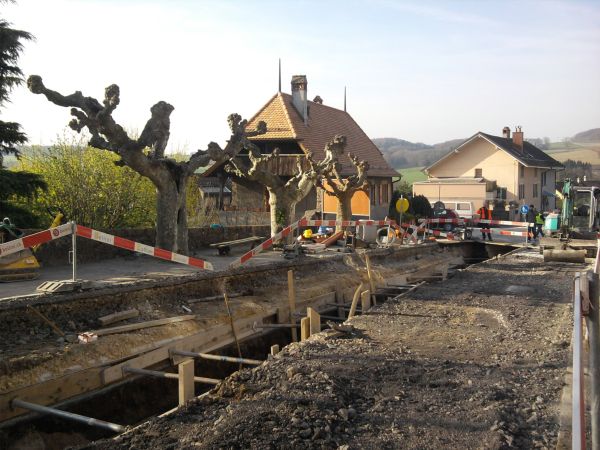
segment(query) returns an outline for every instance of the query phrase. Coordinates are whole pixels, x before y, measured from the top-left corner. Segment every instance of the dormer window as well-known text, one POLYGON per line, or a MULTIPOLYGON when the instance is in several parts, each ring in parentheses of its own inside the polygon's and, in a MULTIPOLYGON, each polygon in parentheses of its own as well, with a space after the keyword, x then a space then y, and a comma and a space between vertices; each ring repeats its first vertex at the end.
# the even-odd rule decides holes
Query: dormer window
POLYGON ((475 168, 475 178, 482 178, 482 168, 475 168))

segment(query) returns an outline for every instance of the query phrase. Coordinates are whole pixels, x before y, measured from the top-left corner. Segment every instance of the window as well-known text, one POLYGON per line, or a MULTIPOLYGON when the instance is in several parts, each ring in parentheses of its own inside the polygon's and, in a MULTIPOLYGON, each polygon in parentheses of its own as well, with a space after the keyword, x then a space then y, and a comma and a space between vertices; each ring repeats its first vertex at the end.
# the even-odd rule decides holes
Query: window
POLYGON ((497 188, 496 191, 496 198, 505 200, 507 197, 507 188, 497 188))
POLYGON ((475 171, 475 178, 481 178, 483 176, 482 173, 482 168, 476 168, 475 171))
POLYGON ((533 197, 536 198, 538 197, 538 184, 533 184, 533 197))
POLYGON ((525 197, 525 188, 524 184, 519 184, 518 189, 518 198, 520 199, 524 199, 525 197))
POLYGON ((375 205, 376 197, 376 193, 377 185, 373 184, 371 184, 370 187, 370 197, 371 205, 375 205))
POLYGON ((385 183, 383 184, 382 185, 382 200, 383 204, 388 204, 389 202, 389 184, 385 183))
POLYGON ((541 175, 541 185, 544 186, 547 184, 547 173, 545 170, 541 175))
POLYGON ((525 175, 525 167, 523 165, 519 165, 519 173, 520 177, 524 177, 525 175))

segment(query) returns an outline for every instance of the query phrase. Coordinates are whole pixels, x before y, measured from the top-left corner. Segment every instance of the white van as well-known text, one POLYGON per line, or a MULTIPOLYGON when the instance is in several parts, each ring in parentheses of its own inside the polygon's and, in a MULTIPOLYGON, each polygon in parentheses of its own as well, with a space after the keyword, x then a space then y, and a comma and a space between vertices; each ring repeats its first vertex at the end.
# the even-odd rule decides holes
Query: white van
MULTIPOLYGON (((454 211, 459 217, 464 218, 472 218, 475 213, 472 202, 467 201, 447 200, 441 200, 444 204, 446 209, 450 209, 454 211)), ((433 209, 433 202, 431 205, 433 209)))

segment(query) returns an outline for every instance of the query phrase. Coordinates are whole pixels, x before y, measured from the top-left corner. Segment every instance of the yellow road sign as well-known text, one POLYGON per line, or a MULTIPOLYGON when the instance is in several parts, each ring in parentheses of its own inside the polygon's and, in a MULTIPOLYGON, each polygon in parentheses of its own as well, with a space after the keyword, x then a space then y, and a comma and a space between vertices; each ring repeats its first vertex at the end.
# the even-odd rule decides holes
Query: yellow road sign
POLYGON ((408 199, 404 198, 399 198, 401 199, 398 199, 395 206, 397 211, 403 213, 407 211, 409 207, 409 203, 408 199))

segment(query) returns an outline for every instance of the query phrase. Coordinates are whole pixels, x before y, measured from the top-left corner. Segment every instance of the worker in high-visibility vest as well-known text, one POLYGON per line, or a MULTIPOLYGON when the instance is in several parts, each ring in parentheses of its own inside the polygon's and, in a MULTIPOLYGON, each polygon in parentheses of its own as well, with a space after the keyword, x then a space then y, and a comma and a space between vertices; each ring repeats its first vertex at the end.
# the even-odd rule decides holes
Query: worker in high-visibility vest
MULTIPOLYGON (((479 208, 476 212, 479 216, 480 219, 492 220, 492 214, 491 209, 484 204, 483 206, 479 208)), ((492 224, 486 223, 480 223, 479 225, 481 229, 482 235, 482 239, 485 241, 486 234, 485 229, 487 229, 487 235, 489 240, 492 241, 491 231, 489 230, 492 224)))
POLYGON ((537 239, 539 235, 540 236, 543 237, 543 227, 545 219, 542 211, 539 211, 535 216, 535 220, 534 239, 537 239))

